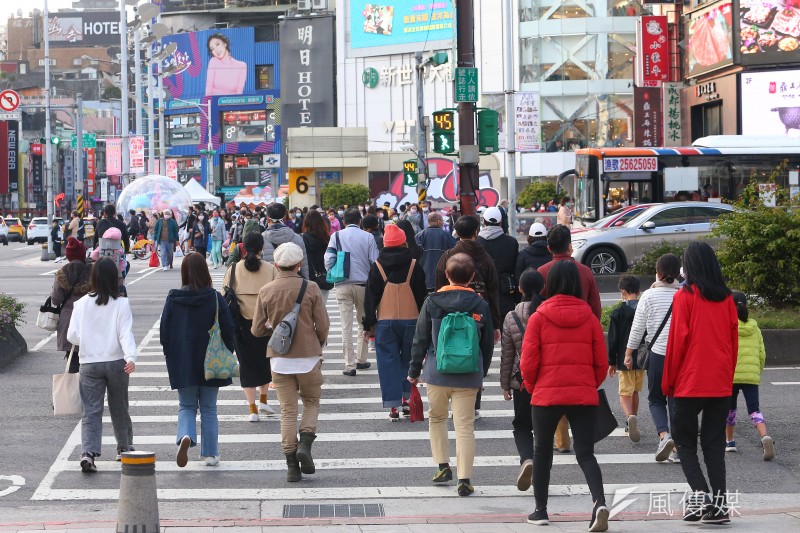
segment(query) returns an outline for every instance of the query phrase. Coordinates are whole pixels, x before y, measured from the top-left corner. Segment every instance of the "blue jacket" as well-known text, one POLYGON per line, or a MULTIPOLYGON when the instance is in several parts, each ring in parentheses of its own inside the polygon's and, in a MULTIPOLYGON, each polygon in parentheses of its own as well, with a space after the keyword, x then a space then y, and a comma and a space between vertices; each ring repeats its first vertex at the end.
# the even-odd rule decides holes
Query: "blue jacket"
POLYGON ((160 324, 160 342, 163 347, 171 388, 176 389, 194 386, 222 387, 232 384, 232 379, 216 379, 206 381, 204 375, 204 360, 209 339, 208 330, 213 326, 216 307, 214 298, 219 306, 219 324, 224 344, 232 351, 235 350, 235 326, 224 298, 211 287, 196 291, 183 288, 170 291, 165 303, 160 324))
POLYGON ((457 241, 452 235, 441 228, 433 227, 428 228, 417 234, 415 239, 417 243, 423 250, 422 256, 419 262, 425 272, 426 288, 430 289, 434 289, 436 285, 436 272, 438 263, 443 253, 448 250, 454 247, 457 241))
MULTIPOLYGON (((168 225, 168 232, 169 242, 175 242, 179 241, 179 231, 177 223, 173 218, 169 218, 168 225)), ((164 218, 159 218, 154 228, 154 241, 158 242, 160 239, 160 235, 163 224, 164 218)))

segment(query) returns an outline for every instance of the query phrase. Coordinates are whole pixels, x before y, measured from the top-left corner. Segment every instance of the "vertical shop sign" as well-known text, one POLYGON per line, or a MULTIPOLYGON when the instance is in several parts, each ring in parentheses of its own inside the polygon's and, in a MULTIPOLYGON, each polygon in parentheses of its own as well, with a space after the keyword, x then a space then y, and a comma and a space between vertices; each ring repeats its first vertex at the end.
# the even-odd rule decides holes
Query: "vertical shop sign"
POLYGON ((110 138, 106 140, 106 174, 110 176, 114 175, 114 176, 122 174, 122 140, 119 138, 110 138))
POLYGON ((9 183, 9 190, 12 194, 18 191, 19 159, 19 121, 8 121, 8 161, 9 183))
POLYGON ((282 127, 295 127, 335 126, 334 46, 333 17, 315 17, 311 18, 288 19, 280 22, 280 48, 281 52, 280 75, 282 106, 282 127))
POLYGON ((515 147, 518 152, 537 152, 542 151, 540 117, 539 118, 540 99, 539 92, 519 92, 514 94, 515 132, 515 147))
POLYGON ((95 149, 90 148, 85 151, 86 166, 87 195, 92 198, 95 194, 96 160, 95 159, 95 149))
POLYGON ((64 190, 67 201, 74 199, 75 191, 75 182, 74 155, 71 149, 66 149, 64 152, 64 168, 63 172, 64 176, 64 190))
MULTIPOLYGON (((9 188, 10 175, 9 171, 9 154, 4 150, 0 150, 0 194, 9 194, 9 188)), ((8 141, 8 121, 0 121, 0 147, 5 146, 8 141)))
POLYGON ((681 123, 682 117, 680 95, 682 84, 675 82, 672 82, 663 84, 662 105, 662 117, 664 128, 663 145, 669 147, 681 145, 681 138, 682 134, 681 123))
POLYGON ((637 21, 637 62, 635 71, 637 87, 660 87, 662 83, 669 80, 669 61, 668 24, 666 16, 641 16, 637 21))
POLYGON ((31 158, 31 168, 32 176, 33 194, 43 194, 43 165, 42 156, 32 151, 31 158))
POLYGON ((173 179, 177 180, 178 176, 178 163, 177 159, 166 159, 166 176, 173 179))
POLYGON ((129 138, 129 151, 130 173, 143 173, 145 169, 144 142, 144 137, 137 136, 129 138))
POLYGON ((661 88, 652 88, 634 87, 634 142, 637 147, 658 147, 663 145, 662 133, 663 129, 661 106, 661 88))

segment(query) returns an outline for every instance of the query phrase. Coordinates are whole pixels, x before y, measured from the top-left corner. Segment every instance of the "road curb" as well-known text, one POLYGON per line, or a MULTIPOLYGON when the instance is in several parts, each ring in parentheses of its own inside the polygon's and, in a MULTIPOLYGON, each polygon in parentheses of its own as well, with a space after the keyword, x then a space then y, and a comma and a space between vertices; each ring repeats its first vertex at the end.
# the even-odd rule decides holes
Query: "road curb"
POLYGON ((14 360, 28 352, 27 344, 25 340, 14 326, 9 329, 5 328, 0 328, 0 370, 14 361, 14 360))

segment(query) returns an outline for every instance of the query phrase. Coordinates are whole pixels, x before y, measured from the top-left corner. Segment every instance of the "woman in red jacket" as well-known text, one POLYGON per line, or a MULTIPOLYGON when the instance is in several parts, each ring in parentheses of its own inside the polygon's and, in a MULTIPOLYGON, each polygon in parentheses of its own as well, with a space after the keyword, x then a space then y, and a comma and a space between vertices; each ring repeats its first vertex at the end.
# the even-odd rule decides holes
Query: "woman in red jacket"
POLYGON ((724 524, 730 522, 726 504, 725 429, 738 351, 738 319, 736 307, 722 275, 719 263, 713 250, 707 243, 695 241, 688 245, 683 257, 683 264, 686 280, 685 287, 675 294, 662 382, 663 394, 675 398, 675 407, 673 435, 684 474, 693 492, 688 498, 684 517, 685 521, 700 521, 707 524, 724 524), (700 440, 712 493, 700 468, 697 452, 698 418, 702 412, 700 440))
POLYGON ((589 531, 607 531, 609 511, 605 504, 602 474, 594 454, 594 425, 599 400, 597 390, 604 380, 607 354, 602 328, 588 304, 581 299, 582 293, 580 276, 576 264, 571 260, 557 261, 548 273, 546 284, 550 298, 540 305, 528 322, 523 340, 520 368, 524 386, 531 395, 534 442, 533 480, 536 509, 528 518, 529 524, 544 525, 549 523, 546 509, 553 456, 552 444, 557 425, 562 416, 566 416, 572 429, 576 459, 583 472, 593 498, 594 504, 589 531))

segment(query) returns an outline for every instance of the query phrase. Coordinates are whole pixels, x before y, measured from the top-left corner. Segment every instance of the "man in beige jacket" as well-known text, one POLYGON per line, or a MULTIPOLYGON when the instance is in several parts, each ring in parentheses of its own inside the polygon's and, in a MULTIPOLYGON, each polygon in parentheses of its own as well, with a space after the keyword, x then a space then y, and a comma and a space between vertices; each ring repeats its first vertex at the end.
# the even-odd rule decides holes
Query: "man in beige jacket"
POLYGON ((282 446, 288 465, 287 481, 296 482, 302 480, 302 474, 315 474, 315 468, 311 454, 311 446, 316 437, 316 431, 323 378, 321 367, 322 361, 322 346, 326 343, 330 324, 324 301, 319 288, 314 282, 304 280, 298 273, 303 262, 304 252, 298 245, 288 242, 276 247, 274 254, 274 263, 279 270, 275 280, 261 288, 257 298, 251 331, 254 336, 261 337, 271 334, 273 325, 277 325, 291 310, 296 301, 304 283, 307 283, 298 314, 295 330, 288 353, 278 354, 268 347, 267 354, 271 364, 272 378, 281 408, 281 424, 282 446), (303 404, 303 411, 299 432, 299 445, 297 436, 298 392, 303 404))

